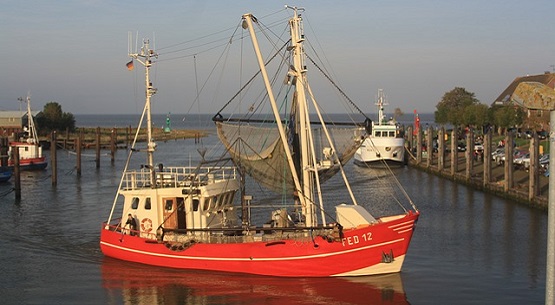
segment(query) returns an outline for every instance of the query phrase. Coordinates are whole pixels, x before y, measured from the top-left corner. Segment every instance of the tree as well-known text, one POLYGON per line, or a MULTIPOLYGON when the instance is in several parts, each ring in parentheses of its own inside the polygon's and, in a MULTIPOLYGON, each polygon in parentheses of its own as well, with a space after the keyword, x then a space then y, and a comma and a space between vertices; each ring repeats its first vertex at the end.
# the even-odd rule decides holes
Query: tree
POLYGON ((463 122, 465 125, 469 125, 477 127, 480 126, 485 126, 489 122, 488 115, 488 106, 480 103, 479 104, 475 104, 468 106, 464 109, 463 118, 463 122))
POLYGON ((492 106, 491 111, 493 122, 498 128, 503 129, 521 125, 523 121, 525 114, 521 107, 516 106, 512 105, 502 105, 498 106, 492 106))
POLYGON ((397 120, 404 115, 403 111, 398 107, 394 109, 393 118, 395 121, 399 121, 397 120))
POLYGON ((43 111, 38 114, 36 118, 37 128, 41 133, 48 133, 52 131, 64 131, 67 129, 72 132, 75 131, 75 119, 73 115, 74 114, 63 112, 61 105, 56 102, 49 102, 45 104, 43 111))
POLYGON ((479 104, 479 101, 475 98, 475 94, 467 91, 465 88, 455 87, 454 89, 444 94, 441 101, 436 105, 435 118, 435 122, 441 124, 450 123, 455 126, 459 126, 465 123, 464 116, 465 108, 470 106, 479 104))

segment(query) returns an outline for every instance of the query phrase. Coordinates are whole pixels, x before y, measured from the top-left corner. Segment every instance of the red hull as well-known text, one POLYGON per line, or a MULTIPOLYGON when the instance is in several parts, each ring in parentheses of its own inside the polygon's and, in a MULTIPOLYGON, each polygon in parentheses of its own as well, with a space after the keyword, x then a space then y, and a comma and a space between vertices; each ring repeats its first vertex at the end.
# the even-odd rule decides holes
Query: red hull
POLYGON ((101 251, 107 256, 128 261, 171 268, 207 270, 287 277, 318 277, 364 275, 399 272, 410 242, 419 214, 411 212, 400 218, 356 229, 344 230, 344 238, 339 242, 329 242, 319 236, 308 242, 286 239, 275 242, 213 243, 197 243, 182 251, 173 251, 161 243, 135 236, 123 235, 119 232, 101 228, 101 251))

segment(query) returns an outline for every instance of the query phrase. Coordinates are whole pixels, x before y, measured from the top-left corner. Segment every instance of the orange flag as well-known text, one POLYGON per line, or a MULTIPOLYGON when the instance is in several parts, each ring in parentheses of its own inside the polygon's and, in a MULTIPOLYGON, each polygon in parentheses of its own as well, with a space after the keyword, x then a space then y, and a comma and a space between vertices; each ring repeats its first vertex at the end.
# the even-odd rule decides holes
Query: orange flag
POLYGON ((129 71, 133 70, 134 66, 133 60, 132 60, 126 64, 127 67, 129 71))

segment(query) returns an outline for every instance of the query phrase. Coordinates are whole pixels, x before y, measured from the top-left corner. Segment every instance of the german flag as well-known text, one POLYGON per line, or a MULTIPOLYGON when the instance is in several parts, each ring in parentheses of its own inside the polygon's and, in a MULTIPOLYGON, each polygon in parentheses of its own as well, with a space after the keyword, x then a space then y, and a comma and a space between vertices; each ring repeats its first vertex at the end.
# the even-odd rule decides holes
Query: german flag
POLYGON ((130 71, 134 69, 134 64, 132 59, 131 61, 126 64, 127 69, 130 71))

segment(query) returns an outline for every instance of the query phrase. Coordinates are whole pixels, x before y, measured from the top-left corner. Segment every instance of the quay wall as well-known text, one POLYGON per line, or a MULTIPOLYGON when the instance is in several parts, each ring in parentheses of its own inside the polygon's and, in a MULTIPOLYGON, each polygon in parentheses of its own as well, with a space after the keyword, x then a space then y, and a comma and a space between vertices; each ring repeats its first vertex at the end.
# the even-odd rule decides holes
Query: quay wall
MULTIPOLYGON (((463 135, 458 135, 455 131, 447 132, 443 129, 439 129, 435 133, 431 127, 425 132, 413 133, 409 126, 406 136, 407 164, 412 167, 470 187, 502 197, 510 199, 535 208, 547 210, 548 202, 549 177, 545 176, 538 163, 539 151, 539 142, 536 135, 531 139, 528 148, 531 154, 529 169, 514 165, 512 155, 513 150, 520 148, 506 145, 507 156, 505 162, 499 163, 492 159, 491 154, 498 145, 492 139, 492 131, 483 135, 483 150, 482 155, 476 155, 473 148, 476 137, 471 129, 463 135), (447 139, 464 139, 467 148, 464 152, 457 148, 457 141, 447 141, 447 139), (434 147, 432 140, 433 134, 437 140, 435 148, 427 151, 426 147, 434 147)), ((514 135, 508 132, 503 138, 505 143, 514 143, 514 135)))

